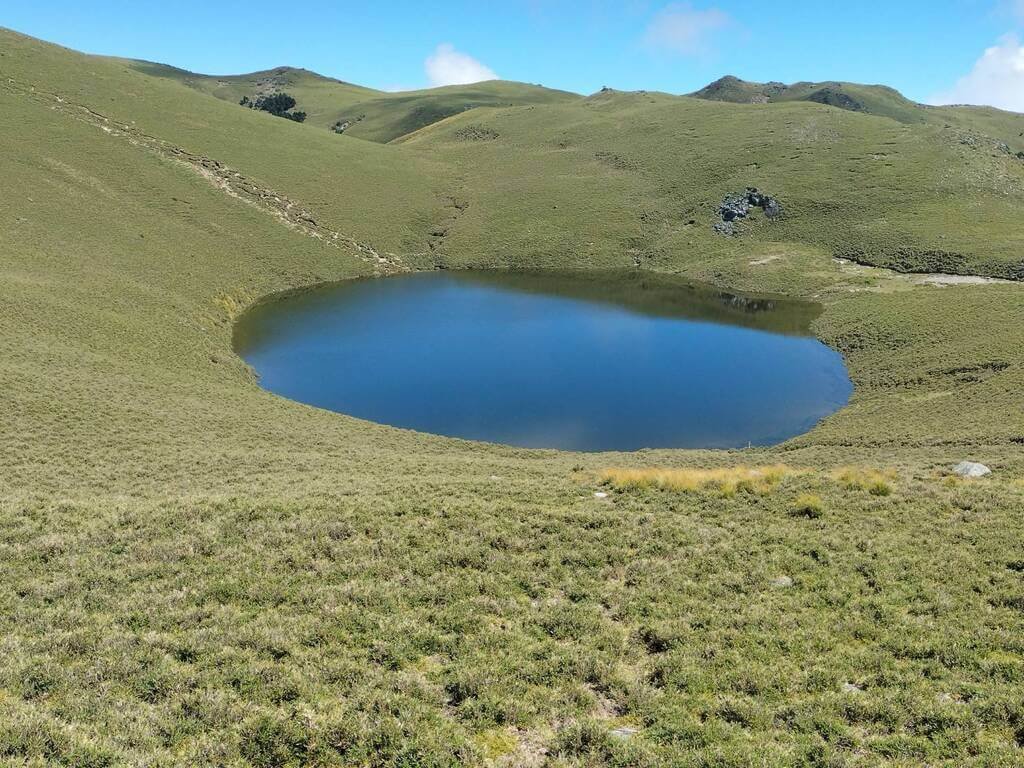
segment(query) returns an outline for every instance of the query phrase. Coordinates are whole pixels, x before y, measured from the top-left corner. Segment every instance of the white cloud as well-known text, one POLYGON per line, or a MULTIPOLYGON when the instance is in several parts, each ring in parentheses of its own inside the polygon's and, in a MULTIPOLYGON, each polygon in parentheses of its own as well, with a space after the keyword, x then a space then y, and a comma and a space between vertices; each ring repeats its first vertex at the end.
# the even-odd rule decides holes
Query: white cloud
POLYGON ((970 73, 959 79, 950 90, 936 95, 930 101, 934 104, 964 104, 987 105, 1018 112, 1024 112, 1024 47, 1017 36, 1011 34, 1002 38, 998 45, 988 48, 975 63, 970 73))
POLYGON ((451 85, 476 83, 482 81, 499 79, 497 74, 488 67, 470 56, 458 51, 450 44, 445 43, 438 46, 436 50, 425 61, 426 74, 432 87, 451 85))
POLYGON ((698 10, 688 3, 672 3, 655 15, 648 27, 645 36, 645 42, 649 47, 689 56, 700 55, 706 53, 715 34, 733 22, 728 14, 716 8, 698 10))

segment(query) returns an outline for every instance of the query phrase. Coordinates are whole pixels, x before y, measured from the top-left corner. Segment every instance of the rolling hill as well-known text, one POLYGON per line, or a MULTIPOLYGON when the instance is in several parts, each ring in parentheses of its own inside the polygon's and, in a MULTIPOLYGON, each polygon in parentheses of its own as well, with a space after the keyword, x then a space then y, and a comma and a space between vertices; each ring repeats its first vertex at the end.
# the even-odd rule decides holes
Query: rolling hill
POLYGON ((222 77, 198 74, 168 66, 146 62, 128 62, 129 66, 143 73, 174 80, 199 91, 236 104, 244 97, 251 98, 286 91, 297 100, 297 109, 307 112, 309 124, 377 142, 385 143, 456 114, 481 106, 513 106, 564 102, 581 98, 573 94, 528 84, 499 81, 479 83, 468 86, 450 86, 426 90, 388 93, 349 84, 300 69, 285 67, 250 74, 222 77))
POLYGON ((691 95, 697 98, 726 102, 751 104, 802 101, 816 103, 853 111, 889 117, 900 122, 909 123, 927 122, 922 106, 905 98, 894 89, 877 85, 865 85, 837 82, 803 82, 790 85, 778 82, 762 83, 748 82, 732 76, 725 76, 691 95))
POLYGON ((566 103, 581 100, 578 95, 528 84, 503 81, 491 81, 465 86, 449 86, 419 91, 401 92, 378 96, 338 108, 329 117, 333 126, 347 125, 345 134, 379 142, 387 142, 399 139, 450 117, 482 107, 514 107, 566 103))
POLYGON ((1024 161, 1017 157, 1022 117, 993 110, 918 107, 867 85, 840 88, 866 110, 796 96, 751 104, 654 93, 606 91, 586 98, 502 82, 391 96, 290 68, 237 78, 208 78, 155 65, 93 57, 0 29, 0 439, 0 760, 13 765, 457 766, 1016 765, 1024 743, 1022 565, 1024 479, 1024 161), (796 439, 770 449, 586 454, 514 449, 399 430, 304 406, 266 393, 232 349, 233 320, 264 296, 330 281, 463 266, 571 270, 624 269, 816 302, 815 334, 843 355, 856 388, 850 405, 796 439), (278 77, 312 116, 302 125, 238 107, 236 96, 278 77), (778 197, 786 213, 775 221, 755 212, 729 236, 716 230, 723 198, 750 186, 778 197), (680 470, 684 477, 757 477, 782 464, 777 484, 616 482, 625 470, 680 470), (971 482, 948 471, 966 457, 986 462, 994 475, 971 482), (339 137, 330 123, 365 114, 339 137))
POLYGON ((748 82, 732 76, 725 76, 691 95, 697 98, 741 104, 761 104, 800 101, 823 104, 841 109, 886 117, 907 124, 925 123, 938 124, 953 124, 966 130, 975 130, 1000 139, 1014 152, 1023 151, 1024 116, 983 107, 961 106, 934 107, 913 102, 894 89, 880 85, 866 85, 838 82, 803 82, 790 85, 777 82, 765 83, 748 82))

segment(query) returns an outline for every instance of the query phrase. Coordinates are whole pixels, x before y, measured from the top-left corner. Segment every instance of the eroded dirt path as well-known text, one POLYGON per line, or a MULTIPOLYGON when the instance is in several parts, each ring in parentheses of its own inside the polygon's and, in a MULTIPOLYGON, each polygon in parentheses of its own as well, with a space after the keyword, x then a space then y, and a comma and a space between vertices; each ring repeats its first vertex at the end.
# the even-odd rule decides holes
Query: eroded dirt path
POLYGON ((842 258, 833 259, 842 274, 864 278, 870 278, 877 281, 874 285, 861 287, 852 290, 890 291, 908 287, 923 286, 943 287, 952 286, 1003 285, 1024 286, 1021 281, 976 275, 961 275, 957 274, 900 272, 883 267, 863 264, 842 258))
POLYGON ((350 249, 372 266, 379 275, 410 271, 396 255, 383 254, 367 243, 321 224, 309 209, 219 161, 204 155, 191 152, 181 147, 146 133, 133 125, 116 121, 85 105, 73 103, 58 95, 7 78, 1 85, 8 91, 46 105, 56 112, 68 117, 93 126, 111 136, 125 141, 129 144, 185 166, 225 194, 252 206, 273 217, 292 230, 331 246, 350 249))

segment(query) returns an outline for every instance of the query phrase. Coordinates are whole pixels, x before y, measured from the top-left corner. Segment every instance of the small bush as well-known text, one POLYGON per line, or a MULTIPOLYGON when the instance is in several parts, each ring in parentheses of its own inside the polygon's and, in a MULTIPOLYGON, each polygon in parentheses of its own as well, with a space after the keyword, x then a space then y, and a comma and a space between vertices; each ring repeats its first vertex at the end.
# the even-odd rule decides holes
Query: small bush
POLYGON ((291 95, 279 92, 271 95, 260 96, 251 101, 248 97, 243 97, 239 103, 242 106, 259 111, 263 111, 278 117, 282 117, 297 122, 304 122, 308 114, 302 111, 292 111, 297 102, 291 95))
POLYGON ((814 494, 804 493, 797 497, 791 506, 790 511, 792 515, 799 517, 805 517, 809 519, 817 519, 821 517, 824 510, 824 506, 820 497, 814 494))
POLYGON ((309 747, 313 737, 308 725, 297 717, 274 717, 264 714, 247 723, 242 729, 241 754, 252 766, 259 768, 270 768, 292 764, 300 764, 308 755, 309 747))
POLYGON ((889 496, 892 492, 892 486, 884 480, 876 480, 868 485, 867 491, 872 495, 879 496, 889 496))

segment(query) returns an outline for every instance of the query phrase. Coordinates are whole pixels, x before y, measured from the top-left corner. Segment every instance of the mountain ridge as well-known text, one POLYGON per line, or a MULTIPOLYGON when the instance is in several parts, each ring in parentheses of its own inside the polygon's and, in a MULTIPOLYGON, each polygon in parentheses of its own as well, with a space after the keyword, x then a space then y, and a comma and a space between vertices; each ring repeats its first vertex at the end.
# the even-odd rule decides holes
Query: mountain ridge
POLYGON ((188 87, 226 101, 238 102, 244 97, 249 99, 277 92, 287 92, 297 100, 297 109, 307 113, 309 123, 313 126, 382 143, 389 142, 458 113, 481 106, 520 106, 582 97, 575 94, 532 84, 501 80, 396 92, 382 91, 323 75, 301 67, 285 66, 236 75, 207 75, 168 65, 139 60, 122 60, 141 73, 177 81, 188 87))

